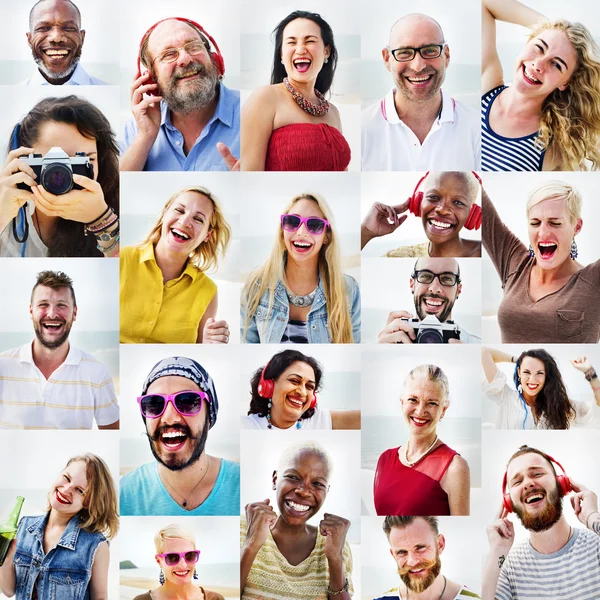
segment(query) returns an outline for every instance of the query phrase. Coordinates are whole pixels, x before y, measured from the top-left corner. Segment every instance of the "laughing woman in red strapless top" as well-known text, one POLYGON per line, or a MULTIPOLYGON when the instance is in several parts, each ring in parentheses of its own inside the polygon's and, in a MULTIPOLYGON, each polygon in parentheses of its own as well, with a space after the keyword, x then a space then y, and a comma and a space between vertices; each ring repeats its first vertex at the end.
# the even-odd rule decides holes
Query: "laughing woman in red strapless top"
POLYGON ((275 31, 275 52, 270 85, 254 91, 244 105, 241 124, 241 171, 345 171, 350 161, 350 148, 341 131, 341 123, 338 109, 323 97, 330 90, 338 59, 331 27, 317 14, 304 11, 294 11, 279 23, 275 31))
POLYGON ((470 473, 468 464, 456 451, 450 448, 439 439, 436 430, 449 405, 448 380, 443 371, 435 365, 420 365, 412 370, 407 377, 401 399, 403 415, 408 425, 409 438, 405 445, 387 450, 379 457, 374 484, 374 501, 377 514, 388 516, 421 516, 470 515, 470 473))

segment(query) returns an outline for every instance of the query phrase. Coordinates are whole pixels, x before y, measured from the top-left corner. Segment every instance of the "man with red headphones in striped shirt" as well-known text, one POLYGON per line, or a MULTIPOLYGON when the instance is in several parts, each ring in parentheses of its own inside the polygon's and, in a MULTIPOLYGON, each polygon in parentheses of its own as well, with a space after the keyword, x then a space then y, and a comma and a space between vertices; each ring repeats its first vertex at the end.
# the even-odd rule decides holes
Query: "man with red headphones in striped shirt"
POLYGON ((483 600, 538 600, 542 598, 558 598, 565 600, 600 599, 600 517, 597 494, 567 477, 560 463, 540 450, 527 446, 522 446, 509 460, 503 483, 503 502, 497 520, 487 528, 490 549, 484 566, 482 596, 483 600), (513 524, 507 517, 513 510, 531 536, 513 548, 515 533, 513 524), (572 492, 571 504, 578 519, 586 529, 571 527, 563 513, 563 497, 572 492), (554 464, 561 468, 562 474, 557 474, 554 464))
POLYGON ((146 32, 141 41, 138 59, 138 71, 131 87, 131 104, 133 117, 126 125, 121 148, 122 153, 120 167, 122 171, 148 170, 201 171, 229 170, 216 144, 224 144, 239 157, 239 92, 227 88, 222 82, 225 69, 224 59, 214 39, 197 22, 177 17, 159 21, 146 32))

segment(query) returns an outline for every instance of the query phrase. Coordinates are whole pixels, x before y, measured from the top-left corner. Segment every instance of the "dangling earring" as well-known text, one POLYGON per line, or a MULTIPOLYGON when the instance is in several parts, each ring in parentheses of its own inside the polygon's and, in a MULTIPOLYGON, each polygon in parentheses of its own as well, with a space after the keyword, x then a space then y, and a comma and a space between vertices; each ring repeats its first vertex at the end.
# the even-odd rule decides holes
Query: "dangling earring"
POLYGON ((268 428, 272 430, 271 417, 270 411, 272 406, 272 401, 270 398, 268 401, 268 412, 267 414, 268 428))
POLYGON ((329 63, 328 62, 328 57, 326 57, 324 61, 325 64, 329 63))
POLYGON ((528 251, 530 257, 535 257, 535 253, 531 245, 530 244, 528 251))
POLYGON ((517 388, 518 393, 522 395, 523 389, 521 382, 519 380, 519 384, 517 388))
POLYGON ((570 254, 570 258, 574 260, 578 257, 578 252, 577 245, 575 241, 575 239, 573 239, 571 246, 570 254))
POLYGON ((163 572, 162 568, 161 568, 159 576, 159 583, 162 585, 164 585, 165 581, 164 573, 163 572))
POLYGON ((196 569, 194 569, 193 578, 193 579, 197 580, 198 579, 198 575, 196 569))

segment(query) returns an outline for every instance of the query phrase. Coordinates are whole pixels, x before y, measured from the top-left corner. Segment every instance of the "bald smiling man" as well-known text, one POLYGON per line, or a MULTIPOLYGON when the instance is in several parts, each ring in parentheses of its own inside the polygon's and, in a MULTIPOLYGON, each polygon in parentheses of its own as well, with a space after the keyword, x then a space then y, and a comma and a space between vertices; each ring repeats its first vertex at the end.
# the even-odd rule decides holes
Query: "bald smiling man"
POLYGON ((440 25, 432 18, 422 14, 409 14, 396 21, 390 32, 388 45, 381 50, 385 66, 392 76, 394 87, 383 100, 362 112, 362 171, 453 170, 478 170, 480 166, 480 126, 477 112, 459 103, 441 89, 450 61, 450 49, 440 25))

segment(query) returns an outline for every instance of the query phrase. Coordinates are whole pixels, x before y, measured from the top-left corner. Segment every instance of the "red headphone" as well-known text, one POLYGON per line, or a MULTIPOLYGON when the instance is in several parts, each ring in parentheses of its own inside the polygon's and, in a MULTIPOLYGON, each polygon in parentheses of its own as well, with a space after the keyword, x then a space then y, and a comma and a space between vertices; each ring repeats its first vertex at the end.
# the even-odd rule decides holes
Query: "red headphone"
POLYGON ((137 62, 137 71, 141 76, 141 57, 140 53, 141 47, 144 42, 154 29, 162 22, 170 20, 177 20, 196 27, 210 42, 216 51, 210 51, 211 58, 216 65, 218 71, 221 76, 224 75, 225 70, 224 59, 215 40, 201 25, 190 19, 178 17, 172 17, 163 19, 157 22, 149 28, 141 39, 137 62))
MULTIPOLYGON (((418 182, 412 195, 409 201, 409 211, 416 216, 421 216, 421 204, 424 196, 423 192, 417 192, 422 182, 426 179, 430 172, 428 171, 418 182)), ((480 206, 476 204, 473 204, 464 227, 470 230, 474 229, 476 230, 481 227, 482 219, 482 210, 480 206)), ((473 174, 480 184, 482 184, 481 179, 477 173, 473 171, 473 174)))
MULTIPOLYGON (((549 461, 559 466, 563 473, 562 475, 556 475, 556 478, 561 497, 566 496, 569 492, 573 491, 570 481, 564 469, 560 463, 552 457, 546 454, 540 454, 549 461)), ((503 501, 503 505, 508 513, 513 512, 513 505, 509 491, 507 491, 507 472, 505 472, 502 485, 503 501)))
MULTIPOLYGON (((275 381, 272 379, 265 379, 265 373, 269 365, 268 362, 262 371, 258 385, 258 393, 260 397, 267 399, 271 399, 273 395, 275 381)), ((308 409, 306 410, 314 409, 317 404, 317 396, 314 392, 313 398, 308 409)))

